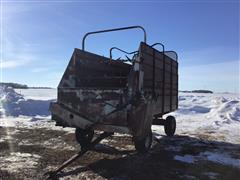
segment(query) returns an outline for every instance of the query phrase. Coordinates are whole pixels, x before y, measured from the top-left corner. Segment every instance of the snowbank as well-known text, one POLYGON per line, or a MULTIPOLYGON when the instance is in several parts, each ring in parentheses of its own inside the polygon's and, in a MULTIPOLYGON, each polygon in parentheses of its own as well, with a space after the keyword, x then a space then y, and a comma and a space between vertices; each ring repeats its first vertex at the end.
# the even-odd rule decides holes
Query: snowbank
MULTIPOLYGON (((56 100, 56 89, 19 89, 15 90, 12 88, 4 86, 0 86, 0 126, 9 127, 13 127, 36 128, 48 128, 58 130, 62 130, 63 128, 55 126, 55 122, 51 120, 49 109, 49 103, 56 100)), ((65 131, 73 131, 73 128, 64 128, 65 131)))
MULTIPOLYGON (((211 138, 215 140, 231 142, 240 144, 240 98, 239 94, 224 94, 220 93, 210 94, 186 93, 180 93, 179 100, 179 108, 177 111, 170 113, 172 115, 176 117, 177 123, 177 134, 184 134, 206 138, 211 138)), ((154 126, 153 129, 156 133, 158 132, 164 135, 163 128, 158 126, 154 126)))
POLYGON ((3 112, 5 116, 30 116, 34 117, 35 116, 49 116, 50 114, 49 110, 48 110, 50 102, 51 102, 55 99, 47 100, 41 100, 27 99, 22 95, 16 92, 13 88, 4 86, 1 86, 0 89, 1 110, 1 114, 3 114, 3 112))

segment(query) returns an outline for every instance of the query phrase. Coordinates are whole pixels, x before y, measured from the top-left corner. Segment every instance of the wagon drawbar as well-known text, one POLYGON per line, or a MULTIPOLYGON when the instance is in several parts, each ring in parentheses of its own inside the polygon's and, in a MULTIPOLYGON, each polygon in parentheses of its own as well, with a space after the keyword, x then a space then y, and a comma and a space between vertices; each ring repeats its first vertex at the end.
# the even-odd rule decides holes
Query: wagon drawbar
POLYGON ((115 132, 122 133, 127 133, 132 135, 136 150, 140 152, 146 152, 150 149, 152 142, 152 134, 151 125, 164 125, 165 133, 169 136, 173 136, 176 128, 176 121, 173 116, 169 116, 165 119, 162 118, 164 114, 174 111, 178 108, 178 57, 176 52, 172 51, 166 51, 164 45, 160 43, 156 43, 150 46, 147 42, 147 35, 145 29, 140 26, 131 26, 128 27, 104 30, 87 33, 84 37, 82 43, 82 49, 75 48, 68 65, 58 86, 58 90, 57 101, 50 104, 50 110, 52 114, 52 118, 56 123, 57 126, 70 127, 76 128, 75 134, 77 140, 80 144, 82 149, 86 149, 91 143, 93 139, 95 130, 103 131, 110 134, 115 132), (144 33, 143 41, 139 43, 138 49, 132 52, 125 51, 118 47, 113 47, 109 50, 110 57, 105 57, 89 52, 85 50, 85 43, 86 39, 89 35, 116 31, 129 30, 131 29, 140 29, 144 33), (120 58, 116 60, 112 58, 112 53, 117 50, 128 56, 126 60, 120 58), (132 58, 128 57, 131 54, 132 58))

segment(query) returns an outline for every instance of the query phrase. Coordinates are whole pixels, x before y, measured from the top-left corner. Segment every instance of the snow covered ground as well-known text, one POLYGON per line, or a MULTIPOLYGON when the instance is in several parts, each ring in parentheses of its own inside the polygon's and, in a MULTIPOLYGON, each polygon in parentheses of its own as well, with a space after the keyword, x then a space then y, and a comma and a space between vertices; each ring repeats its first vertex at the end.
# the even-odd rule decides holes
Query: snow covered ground
MULTIPOLYGON (((197 164, 201 162, 211 162, 228 167, 240 169, 240 156, 239 152, 240 142, 240 98, 239 94, 223 93, 206 94, 192 93, 179 93, 179 109, 175 112, 169 113, 177 118, 177 126, 176 137, 171 139, 165 139, 163 126, 153 126, 153 131, 157 140, 164 144, 165 141, 167 145, 163 147, 165 150, 173 153, 172 160, 187 164, 197 164)), ((49 103, 56 100, 57 93, 56 89, 27 89, 21 90, 4 87, 0 87, 0 127, 7 128, 6 135, 0 135, 0 143, 8 142, 10 150, 14 135, 19 134, 19 137, 28 131, 36 133, 43 133, 36 131, 44 129, 51 131, 53 130, 59 134, 65 133, 66 137, 75 131, 70 128, 65 128, 55 127, 55 123, 51 121, 49 109, 49 103)), ((20 171, 24 161, 28 163, 26 165, 33 169, 39 164, 42 154, 24 152, 12 151, 3 157, 0 153, 0 170, 4 170, 14 172, 20 171)), ((48 139, 40 139, 46 148, 55 149, 51 146, 61 147, 63 143, 62 135, 58 135, 48 139)), ((27 138, 23 139, 17 141, 18 146, 29 145, 41 145, 41 142, 29 142, 32 140, 27 138)), ((205 172, 209 178, 215 178, 219 175, 214 172, 205 172)), ((69 151, 74 149, 74 145, 72 144, 64 148, 69 151)), ((114 144, 118 142, 116 140, 110 142, 114 144)), ((126 144, 125 148, 130 146, 126 144)), ((184 176, 183 179, 189 179, 184 176)))
MULTIPOLYGON (((231 142, 240 144, 240 94, 224 94, 220 93, 210 94, 188 93, 180 93, 179 98, 179 109, 175 112, 169 114, 175 116, 177 123, 177 134, 181 134, 196 135, 199 137, 201 135, 207 135, 212 138, 216 140, 231 142)), ((162 128, 155 127, 154 129, 159 132, 162 128)))

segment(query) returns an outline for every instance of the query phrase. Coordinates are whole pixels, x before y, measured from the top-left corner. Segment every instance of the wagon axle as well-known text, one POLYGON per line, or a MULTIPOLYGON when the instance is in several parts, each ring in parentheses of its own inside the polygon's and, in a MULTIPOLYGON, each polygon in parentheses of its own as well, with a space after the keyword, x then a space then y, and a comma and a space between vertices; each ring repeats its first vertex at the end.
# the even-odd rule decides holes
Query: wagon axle
MULTIPOLYGON (((94 130, 90 128, 86 129, 76 128, 75 133, 76 141, 80 144, 81 148, 82 149, 83 149, 88 146, 91 142, 93 138, 94 134, 94 130)), ((172 116, 168 116, 165 120, 161 118, 162 119, 156 118, 154 119, 152 124, 155 125, 160 125, 164 126, 164 130, 166 135, 169 136, 173 136, 175 132, 176 128, 176 121, 174 117, 172 116)), ((134 143, 135 147, 136 150, 141 153, 146 153, 150 149, 152 142, 152 133, 151 128, 148 133, 142 138, 138 139, 133 138, 134 143)))

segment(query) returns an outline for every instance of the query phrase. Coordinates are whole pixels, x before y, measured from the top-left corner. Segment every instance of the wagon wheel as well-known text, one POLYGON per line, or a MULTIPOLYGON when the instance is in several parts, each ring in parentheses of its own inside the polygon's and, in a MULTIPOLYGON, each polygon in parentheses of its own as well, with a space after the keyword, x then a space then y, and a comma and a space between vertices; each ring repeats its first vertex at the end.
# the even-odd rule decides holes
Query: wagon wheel
POLYGON ((139 140, 134 140, 135 148, 138 152, 143 153, 144 153, 148 152, 151 147, 152 143, 152 131, 150 130, 148 134, 143 138, 139 140))
POLYGON ((94 134, 94 130, 90 129, 86 129, 76 128, 75 132, 75 136, 77 141, 81 146, 82 150, 83 149, 88 146, 93 138, 94 134))
POLYGON ((165 121, 164 125, 164 129, 167 136, 173 136, 175 132, 176 128, 176 121, 174 117, 172 116, 168 116, 165 121))

